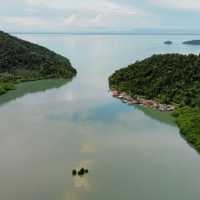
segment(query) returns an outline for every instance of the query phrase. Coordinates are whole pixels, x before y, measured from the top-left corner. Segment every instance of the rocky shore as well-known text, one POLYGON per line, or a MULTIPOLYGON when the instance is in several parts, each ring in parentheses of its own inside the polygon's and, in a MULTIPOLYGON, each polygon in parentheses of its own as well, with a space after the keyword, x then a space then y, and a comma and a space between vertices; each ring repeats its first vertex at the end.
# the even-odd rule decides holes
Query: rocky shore
POLYGON ((150 100, 142 98, 137 96, 133 97, 130 96, 124 92, 121 92, 114 90, 112 92, 111 90, 111 95, 114 97, 119 99, 125 103, 129 105, 140 105, 151 108, 157 110, 161 112, 170 112, 175 110, 175 106, 172 105, 162 104, 154 100, 150 100))

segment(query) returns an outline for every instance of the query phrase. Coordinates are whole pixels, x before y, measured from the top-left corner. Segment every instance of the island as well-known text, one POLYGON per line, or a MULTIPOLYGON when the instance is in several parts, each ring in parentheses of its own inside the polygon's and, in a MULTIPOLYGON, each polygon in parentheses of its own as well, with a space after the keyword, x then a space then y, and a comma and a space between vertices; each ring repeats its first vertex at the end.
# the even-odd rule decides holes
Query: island
POLYGON ((29 81, 47 79, 56 79, 54 78, 61 79, 59 78, 66 79, 70 79, 74 77, 77 73, 75 69, 71 65, 70 61, 66 58, 44 47, 29 42, 10 35, 0 30, 0 94, 3 94, 10 90, 15 89, 15 84, 22 82, 29 81))
POLYGON ((183 44, 188 45, 192 45, 196 46, 200 45, 200 40, 190 40, 192 41, 187 41, 183 42, 183 44))
POLYGON ((179 127, 182 134, 191 145, 200 153, 200 55, 188 54, 190 55, 172 54, 161 54, 159 55, 154 55, 151 57, 137 62, 119 70, 109 77, 109 85, 113 96, 121 99, 126 103, 131 104, 138 104, 160 110, 161 111, 170 111, 175 118, 176 122, 179 127))
POLYGON ((168 45, 172 45, 174 43, 171 41, 165 41, 164 44, 168 45))

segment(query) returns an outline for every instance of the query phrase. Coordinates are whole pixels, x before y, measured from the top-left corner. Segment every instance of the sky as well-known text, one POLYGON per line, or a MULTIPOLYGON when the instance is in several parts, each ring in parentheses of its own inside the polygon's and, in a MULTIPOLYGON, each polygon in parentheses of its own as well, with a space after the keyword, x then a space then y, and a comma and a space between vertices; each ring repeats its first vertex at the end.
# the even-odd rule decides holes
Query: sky
POLYGON ((9 32, 57 32, 80 31, 99 31, 112 30, 123 31, 146 28, 171 29, 183 29, 190 30, 197 29, 200 24, 199 20, 200 18, 200 0, 0 0, 1 5, 0 10, 0 29, 9 32))

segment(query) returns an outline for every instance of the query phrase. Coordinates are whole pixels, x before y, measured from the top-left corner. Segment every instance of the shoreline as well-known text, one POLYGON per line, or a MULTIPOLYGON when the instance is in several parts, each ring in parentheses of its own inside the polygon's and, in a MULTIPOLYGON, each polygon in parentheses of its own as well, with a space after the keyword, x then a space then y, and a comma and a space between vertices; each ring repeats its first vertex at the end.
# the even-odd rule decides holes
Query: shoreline
POLYGON ((142 98, 138 96, 132 97, 128 95, 128 94, 124 92, 120 92, 116 90, 111 90, 111 95, 115 98, 119 99, 124 103, 128 104, 129 105, 140 105, 149 108, 151 108, 158 111, 163 112, 171 112, 176 110, 175 106, 166 104, 162 104, 154 100, 153 100, 142 98))
MULTIPOLYGON (((16 90, 16 86, 22 83, 34 82, 44 80, 64 80, 69 81, 73 80, 76 76, 76 74, 71 77, 66 78, 64 77, 44 77, 46 76, 42 77, 32 78, 25 79, 27 78, 21 79, 17 79, 13 81, 8 82, 10 81, 4 83, 4 89, 3 86, 1 91, 1 81, 0 84, 0 97, 5 94, 9 92, 10 91, 16 90)), ((0 74, 1 76, 1 72, 0 74)))

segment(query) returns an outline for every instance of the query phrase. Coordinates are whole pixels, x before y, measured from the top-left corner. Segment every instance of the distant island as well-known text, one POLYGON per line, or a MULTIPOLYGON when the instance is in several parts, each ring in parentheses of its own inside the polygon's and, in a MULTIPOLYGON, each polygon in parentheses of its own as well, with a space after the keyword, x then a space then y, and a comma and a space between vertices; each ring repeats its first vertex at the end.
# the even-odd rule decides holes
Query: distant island
POLYGON ((164 44, 169 45, 173 44, 173 42, 171 41, 165 41, 164 44))
POLYGON ((126 103, 133 104, 139 104, 157 109, 163 111, 173 111, 172 113, 176 120, 182 134, 187 140, 191 144, 195 147, 196 150, 200 152, 200 56, 189 54, 191 55, 169 54, 165 54, 163 55, 154 55, 151 57, 137 62, 117 71, 109 77, 109 83, 113 96, 120 98, 126 103))
POLYGON ((77 72, 71 65, 70 61, 66 58, 51 51, 44 47, 19 39, 8 34, 4 32, 0 31, 0 95, 10 90, 15 89, 15 84, 22 82, 34 80, 49 79, 55 78, 70 79, 75 76, 77 72))
POLYGON ((192 41, 187 41, 183 42, 183 44, 188 45, 195 45, 193 46, 198 45, 200 45, 200 40, 190 40, 192 41))

